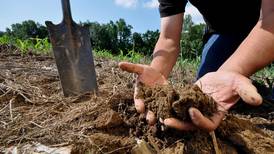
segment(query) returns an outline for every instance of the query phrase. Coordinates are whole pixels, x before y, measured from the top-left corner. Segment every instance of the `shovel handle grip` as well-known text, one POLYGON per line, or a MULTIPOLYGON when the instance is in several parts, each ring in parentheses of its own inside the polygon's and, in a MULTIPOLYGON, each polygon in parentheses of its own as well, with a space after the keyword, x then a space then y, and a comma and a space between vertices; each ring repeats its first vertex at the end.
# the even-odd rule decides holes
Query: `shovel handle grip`
POLYGON ((63 21, 67 24, 71 24, 73 21, 71 11, 70 5, 70 1, 68 0, 61 0, 62 4, 63 16, 63 21))

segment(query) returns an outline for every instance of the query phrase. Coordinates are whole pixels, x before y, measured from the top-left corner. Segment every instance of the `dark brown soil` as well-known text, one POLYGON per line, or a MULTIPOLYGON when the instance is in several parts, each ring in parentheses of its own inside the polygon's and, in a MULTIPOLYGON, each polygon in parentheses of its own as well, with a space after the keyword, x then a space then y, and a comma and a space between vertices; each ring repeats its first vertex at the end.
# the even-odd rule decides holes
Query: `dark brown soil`
POLYGON ((191 121, 188 112, 189 107, 194 107, 200 110, 206 117, 210 117, 213 113, 217 111, 217 106, 213 99, 202 92, 197 85, 186 85, 181 87, 177 87, 177 90, 170 85, 166 86, 157 86, 152 88, 141 85, 140 84, 138 90, 137 98, 144 99, 145 104, 148 110, 150 110, 154 112, 158 118, 166 119, 167 118, 174 117, 184 121, 191 121))
MULTIPOLYGON (((15 146, 19 149, 25 145, 38 142, 45 145, 54 147, 72 145, 72 153, 130 153, 141 140, 146 142, 151 152, 158 153, 162 152, 167 153, 215 153, 215 148, 212 135, 203 131, 185 132, 179 132, 170 128, 161 131, 161 124, 157 123, 156 127, 148 127, 145 117, 145 115, 137 113, 134 107, 133 96, 133 75, 120 71, 117 66, 118 62, 97 57, 95 62, 99 91, 97 95, 87 93, 80 96, 64 98, 62 92, 53 57, 48 56, 24 55, 12 53, 0 50, 0 153, 4 152, 7 147, 15 146)), ((246 112, 243 115, 236 112, 234 115, 228 115, 221 125, 215 132, 219 148, 224 153, 273 153, 274 145, 274 123, 271 116, 265 116, 267 113, 262 113, 263 119, 259 113, 254 116, 249 116, 246 112)), ((187 108, 194 106, 201 110, 205 115, 210 116, 212 112, 216 110, 216 107, 210 98, 206 97, 197 87, 188 87, 184 89, 182 85, 174 83, 173 87, 166 87, 164 91, 161 87, 152 91, 144 90, 143 96, 148 104, 159 102, 158 105, 148 105, 147 107, 157 113, 157 116, 162 118, 174 116, 183 120, 188 120, 187 108)), ((274 105, 269 103, 267 109, 272 107, 274 112, 274 105)), ((192 82, 184 80, 184 84, 192 82)))

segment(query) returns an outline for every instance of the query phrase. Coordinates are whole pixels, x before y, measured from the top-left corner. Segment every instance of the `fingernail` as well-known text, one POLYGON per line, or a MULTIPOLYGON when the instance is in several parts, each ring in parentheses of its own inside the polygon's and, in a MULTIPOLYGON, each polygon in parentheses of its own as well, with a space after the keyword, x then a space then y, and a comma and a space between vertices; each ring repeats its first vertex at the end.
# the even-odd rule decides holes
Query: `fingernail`
POLYGON ((141 107, 140 106, 136 106, 136 111, 137 109, 140 113, 141 111, 141 107))
POLYGON ((135 105, 135 107, 138 113, 141 113, 141 110, 139 106, 137 105, 135 105))
POLYGON ((189 110, 189 113, 191 117, 191 119, 195 119, 195 113, 193 112, 195 112, 191 107, 189 110))
POLYGON ((159 118, 159 121, 162 123, 164 123, 164 120, 161 118, 159 118))
POLYGON ((143 113, 144 111, 144 109, 141 103, 135 103, 135 107, 138 113, 143 113))
POLYGON ((152 125, 156 123, 156 118, 153 112, 149 111, 148 110, 146 117, 146 121, 147 119, 148 124, 152 125))

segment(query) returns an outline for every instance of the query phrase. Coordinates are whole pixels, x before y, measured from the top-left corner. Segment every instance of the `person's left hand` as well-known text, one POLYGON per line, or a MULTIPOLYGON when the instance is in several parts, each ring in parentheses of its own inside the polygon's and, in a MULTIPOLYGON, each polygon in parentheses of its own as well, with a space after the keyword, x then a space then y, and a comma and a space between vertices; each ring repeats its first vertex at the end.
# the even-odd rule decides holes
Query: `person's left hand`
POLYGON ((208 73, 197 81, 196 83, 201 89, 205 93, 212 97, 216 101, 218 108, 218 112, 214 113, 212 117, 208 118, 202 115, 202 114, 198 109, 194 108, 189 108, 189 112, 192 122, 193 123, 186 123, 174 118, 169 118, 164 120, 164 125, 171 127, 181 130, 185 131, 194 129, 199 128, 210 132, 217 128, 224 117, 226 112, 241 98, 247 103, 251 105, 255 105, 256 106, 262 104, 262 97, 257 93, 257 89, 252 84, 250 80, 244 76, 238 73, 233 72, 221 71, 216 72, 208 73))

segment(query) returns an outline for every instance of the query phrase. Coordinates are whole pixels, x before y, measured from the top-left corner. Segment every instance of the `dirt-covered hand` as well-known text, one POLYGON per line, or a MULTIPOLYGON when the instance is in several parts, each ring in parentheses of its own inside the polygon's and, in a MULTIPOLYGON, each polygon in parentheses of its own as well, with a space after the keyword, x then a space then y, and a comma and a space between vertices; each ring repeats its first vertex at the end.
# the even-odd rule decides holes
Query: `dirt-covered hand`
MULTIPOLYGON (((127 62, 120 62, 119 64, 119 68, 130 73, 134 73, 138 75, 137 78, 136 83, 134 84, 138 84, 140 82, 148 86, 161 85, 168 84, 168 82, 166 78, 159 72, 157 71, 153 68, 148 65, 136 64, 131 63, 127 62)), ((145 107, 144 103, 142 99, 136 99, 136 95, 138 90, 137 86, 135 85, 134 99, 135 105, 137 112, 142 113, 146 112, 145 111, 145 107)), ((150 124, 151 124, 155 123, 156 119, 156 118, 152 111, 148 111, 147 114, 147 119, 150 124)))
POLYGON ((262 98, 257 92, 256 88, 252 84, 250 80, 244 76, 238 73, 233 72, 221 71, 216 72, 208 73, 197 81, 196 84, 200 87, 202 91, 210 96, 217 102, 218 108, 218 112, 214 113, 211 118, 207 118, 198 110, 194 108, 190 108, 189 113, 193 124, 187 123, 187 124, 173 118, 167 119, 164 121, 166 125, 176 128, 180 130, 187 130, 195 128, 200 128, 209 131, 211 131, 217 128, 224 117, 226 112, 241 98, 247 103, 251 105, 260 105, 262 102, 262 98))

